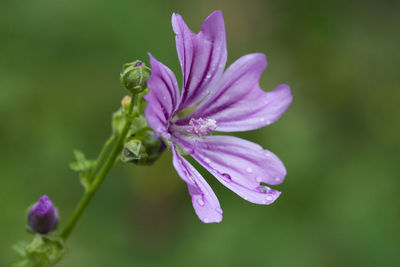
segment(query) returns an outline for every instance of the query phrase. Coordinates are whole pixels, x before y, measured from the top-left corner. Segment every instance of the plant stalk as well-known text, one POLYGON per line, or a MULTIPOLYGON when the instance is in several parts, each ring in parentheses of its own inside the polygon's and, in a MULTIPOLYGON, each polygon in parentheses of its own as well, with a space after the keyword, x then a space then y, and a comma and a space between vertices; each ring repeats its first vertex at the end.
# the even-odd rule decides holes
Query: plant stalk
POLYGON ((73 229, 84 211, 92 198, 104 180, 107 175, 115 164, 117 158, 122 151, 125 140, 131 126, 134 116, 138 114, 132 111, 136 101, 136 96, 134 96, 131 103, 126 119, 124 127, 104 164, 96 176, 97 170, 104 158, 110 144, 112 144, 115 138, 113 136, 107 140, 98 158, 94 169, 92 175, 94 175, 96 175, 93 180, 88 188, 85 192, 72 215, 63 229, 60 236, 65 241, 67 240, 73 229))

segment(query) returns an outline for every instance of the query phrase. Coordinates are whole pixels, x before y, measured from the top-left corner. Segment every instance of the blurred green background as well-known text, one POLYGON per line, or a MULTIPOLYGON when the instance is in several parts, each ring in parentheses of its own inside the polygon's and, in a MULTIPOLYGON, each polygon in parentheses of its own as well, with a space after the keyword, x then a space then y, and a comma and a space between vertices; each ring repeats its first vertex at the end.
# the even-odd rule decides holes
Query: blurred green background
POLYGON ((202 172, 218 196, 224 211, 223 223, 208 225, 201 223, 193 211, 187 189, 172 167, 171 156, 168 152, 152 167, 140 167, 122 164, 113 170, 81 219, 68 242, 69 252, 59 266, 347 266, 399 266, 400 172, 399 106, 400 92, 400 26, 398 1, 230 1, 226 0, 176 1, 22 0, 0 0, 0 211, 0 266, 7 266, 13 259, 12 244, 19 240, 33 238, 25 230, 27 207, 45 193, 49 195, 59 208, 62 223, 69 217, 82 193, 77 176, 68 167, 74 147, 81 149, 94 158, 110 132, 110 117, 125 93, 119 83, 119 71, 124 63, 138 59, 148 60, 148 51, 175 71, 179 78, 180 73, 170 21, 172 12, 181 13, 190 27, 197 32, 204 18, 215 9, 223 10, 227 30, 228 64, 246 53, 262 52, 267 54, 269 65, 262 77, 261 84, 265 90, 271 90, 281 82, 291 85, 294 97, 293 105, 278 122, 266 128, 237 135, 258 143, 277 154, 289 169, 286 181, 276 188, 284 193, 272 206, 259 206, 246 202, 220 184, 207 172, 202 172))

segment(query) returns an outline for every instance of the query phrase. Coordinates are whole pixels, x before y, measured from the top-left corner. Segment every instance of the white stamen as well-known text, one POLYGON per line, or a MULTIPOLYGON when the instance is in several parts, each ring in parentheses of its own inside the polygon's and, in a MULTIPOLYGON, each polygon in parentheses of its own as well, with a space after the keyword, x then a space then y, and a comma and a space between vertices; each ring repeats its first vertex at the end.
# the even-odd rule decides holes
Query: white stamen
POLYGON ((192 128, 192 133, 196 134, 197 135, 205 135, 209 133, 212 133, 217 127, 216 121, 213 119, 205 119, 205 120, 201 118, 197 119, 194 119, 192 118, 189 123, 189 124, 192 128))
POLYGON ((211 134, 217 127, 217 125, 216 120, 208 118, 207 119, 199 118, 197 119, 191 118, 188 124, 184 125, 180 125, 172 124, 169 129, 174 132, 176 132, 184 134, 194 134, 199 136, 204 135, 211 134))

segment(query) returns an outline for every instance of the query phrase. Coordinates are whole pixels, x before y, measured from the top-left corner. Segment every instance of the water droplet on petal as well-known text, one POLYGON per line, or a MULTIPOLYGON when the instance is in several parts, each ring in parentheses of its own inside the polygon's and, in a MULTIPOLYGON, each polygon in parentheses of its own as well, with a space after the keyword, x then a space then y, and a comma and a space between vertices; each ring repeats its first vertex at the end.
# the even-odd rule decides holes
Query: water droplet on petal
POLYGON ((265 155, 268 157, 270 157, 272 155, 268 152, 267 151, 265 155))
POLYGON ((262 122, 266 119, 263 118, 260 118, 259 121, 262 122))
POLYGON ((279 182, 281 179, 281 178, 277 176, 276 178, 275 176, 275 181, 279 182))
POLYGON ((248 201, 248 198, 247 197, 243 198, 247 201, 248 201))
POLYGON ((232 180, 231 176, 227 173, 222 173, 222 177, 223 175, 226 179, 231 180, 232 180))
POLYGON ((271 124, 271 121, 269 119, 266 123, 267 125, 271 124))
POLYGON ((264 200, 263 199, 262 204, 267 204, 267 202, 268 201, 264 200))
POLYGON ((267 201, 269 201, 273 200, 273 197, 272 196, 268 196, 266 197, 267 201))
POLYGON ((277 193, 277 191, 273 189, 270 189, 268 192, 269 195, 273 195, 277 193))
POLYGON ((250 167, 247 167, 246 170, 248 173, 252 173, 253 171, 254 170, 250 167))
POLYGON ((202 198, 199 198, 197 201, 200 206, 204 206, 205 203, 202 198))
POLYGON ((269 189, 267 186, 262 185, 260 186, 259 186, 256 188, 259 192, 263 193, 267 193, 269 189))
POLYGON ((206 157, 205 159, 204 157, 204 160, 206 163, 210 163, 212 161, 210 159, 206 157))

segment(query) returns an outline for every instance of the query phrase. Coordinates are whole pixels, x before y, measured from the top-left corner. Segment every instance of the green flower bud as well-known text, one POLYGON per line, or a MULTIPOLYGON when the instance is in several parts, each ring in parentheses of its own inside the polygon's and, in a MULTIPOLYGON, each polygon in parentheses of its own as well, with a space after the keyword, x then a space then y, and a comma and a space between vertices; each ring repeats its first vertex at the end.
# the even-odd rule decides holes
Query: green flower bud
POLYGON ((144 146, 142 146, 142 141, 137 139, 132 139, 125 143, 123 151, 123 160, 127 162, 134 162, 138 161, 143 158, 147 157, 144 146))
POLYGON ((165 144, 162 139, 157 136, 153 135, 148 137, 141 140, 135 138, 131 138, 128 142, 125 143, 123 151, 123 161, 128 162, 134 163, 138 165, 150 165, 154 163, 160 156, 165 149, 166 148, 165 144))
POLYGON ((130 96, 126 96, 122 99, 121 104, 122 108, 126 111, 128 111, 130 107, 132 100, 130 96))
POLYGON ((120 75, 120 79, 123 86, 132 93, 135 94, 142 92, 147 86, 147 82, 149 78, 151 73, 151 69, 142 62, 138 60, 131 63, 128 63, 123 66, 122 71, 120 75))
POLYGON ((113 113, 112 118, 112 129, 114 134, 119 135, 122 131, 125 124, 125 114, 122 109, 121 107, 120 109, 113 113))

